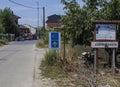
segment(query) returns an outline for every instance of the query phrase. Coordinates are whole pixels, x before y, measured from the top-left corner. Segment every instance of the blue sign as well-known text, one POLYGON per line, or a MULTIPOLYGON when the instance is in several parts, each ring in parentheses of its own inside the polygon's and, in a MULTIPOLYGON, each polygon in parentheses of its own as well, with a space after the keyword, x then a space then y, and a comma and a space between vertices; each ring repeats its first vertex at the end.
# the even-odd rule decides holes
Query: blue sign
POLYGON ((61 33, 57 32, 49 32, 49 48, 55 49, 59 49, 61 45, 61 33))

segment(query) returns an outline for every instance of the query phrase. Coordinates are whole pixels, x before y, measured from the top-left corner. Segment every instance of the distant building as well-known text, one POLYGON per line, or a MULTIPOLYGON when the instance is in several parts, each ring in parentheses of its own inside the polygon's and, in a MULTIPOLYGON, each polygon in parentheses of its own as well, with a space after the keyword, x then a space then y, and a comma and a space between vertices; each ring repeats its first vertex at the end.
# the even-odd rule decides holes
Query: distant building
POLYGON ((13 22, 16 27, 15 26, 14 31, 15 37, 19 36, 18 35, 19 27, 18 21, 21 17, 18 16, 13 14, 13 22))
POLYGON ((28 27, 32 35, 35 35, 36 33, 36 28, 26 24, 24 25, 27 29, 28 27))
POLYGON ((26 25, 19 25, 19 27, 20 35, 24 37, 24 39, 29 39, 29 40, 37 38, 36 37, 36 29, 33 27, 29 25, 25 24, 26 25))
POLYGON ((53 14, 55 15, 48 16, 48 20, 46 21, 47 25, 47 27, 56 28, 60 28, 61 27, 60 20, 62 16, 60 15, 53 14))
MULTIPOLYGON (((15 27, 13 28, 13 32, 7 36, 7 38, 10 42, 11 41, 15 40, 16 37, 18 37, 19 26, 18 21, 21 17, 18 16, 13 14, 13 23, 15 27)), ((6 33, 6 35, 7 35, 7 34, 6 33)))
POLYGON ((22 18, 18 16, 13 14, 13 16, 14 24, 18 26, 18 19, 22 18))

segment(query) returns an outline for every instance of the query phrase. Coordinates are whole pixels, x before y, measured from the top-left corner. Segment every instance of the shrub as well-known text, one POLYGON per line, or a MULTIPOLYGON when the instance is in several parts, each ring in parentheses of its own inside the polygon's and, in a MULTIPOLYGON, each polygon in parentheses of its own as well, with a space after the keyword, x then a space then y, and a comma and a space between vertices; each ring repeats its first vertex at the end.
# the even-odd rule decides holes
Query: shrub
POLYGON ((48 44, 45 44, 44 40, 38 40, 36 44, 36 47, 40 48, 44 48, 48 47, 48 44))
POLYGON ((60 62, 58 60, 57 54, 56 50, 50 50, 46 52, 44 56, 44 60, 43 58, 41 65, 40 66, 41 72, 42 70, 41 74, 45 77, 53 79, 62 78, 66 77, 69 75, 63 70, 65 69, 61 68, 60 64, 59 66, 60 62))
POLYGON ((44 43, 46 44, 50 43, 48 42, 49 40, 49 34, 47 32, 44 37, 44 43))
POLYGON ((8 40, 4 39, 0 39, 0 45, 7 45, 8 44, 8 40))
POLYGON ((58 60, 57 59, 57 54, 56 50, 50 50, 46 52, 44 56, 44 58, 42 62, 42 65, 51 66, 56 64, 58 60))
POLYGON ((36 47, 40 48, 38 47, 43 47, 44 45, 44 41, 42 40, 38 40, 36 44, 36 47))

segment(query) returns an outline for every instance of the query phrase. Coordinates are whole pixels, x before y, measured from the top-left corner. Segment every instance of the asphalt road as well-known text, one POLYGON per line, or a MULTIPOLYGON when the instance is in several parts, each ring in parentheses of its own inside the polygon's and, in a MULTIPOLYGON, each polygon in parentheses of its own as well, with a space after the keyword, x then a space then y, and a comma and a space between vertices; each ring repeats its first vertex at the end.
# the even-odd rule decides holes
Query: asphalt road
POLYGON ((35 50, 34 46, 36 41, 21 41, 19 42, 13 42, 8 45, 1 48, 0 49, 0 87, 32 87, 33 78, 34 68, 34 64, 35 50))

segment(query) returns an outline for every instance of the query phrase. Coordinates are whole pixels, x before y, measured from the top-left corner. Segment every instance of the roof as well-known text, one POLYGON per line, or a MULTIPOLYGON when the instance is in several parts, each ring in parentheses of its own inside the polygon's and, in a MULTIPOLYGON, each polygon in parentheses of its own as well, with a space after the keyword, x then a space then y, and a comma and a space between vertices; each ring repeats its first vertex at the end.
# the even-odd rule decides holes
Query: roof
POLYGON ((17 19, 18 19, 22 18, 18 16, 13 14, 13 17, 17 19))
POLYGON ((19 25, 19 28, 27 28, 23 25, 19 25))
POLYGON ((60 22, 58 21, 62 18, 61 17, 60 15, 53 14, 55 15, 48 16, 48 21, 47 19, 46 23, 51 22, 49 23, 53 23, 60 22))
POLYGON ((29 29, 32 34, 35 34, 36 32, 36 28, 33 27, 29 25, 25 24, 26 25, 19 25, 19 29, 29 29))
POLYGON ((120 23, 120 20, 96 20, 92 23, 98 24, 99 23, 112 23, 110 24, 114 23, 115 24, 120 23))

